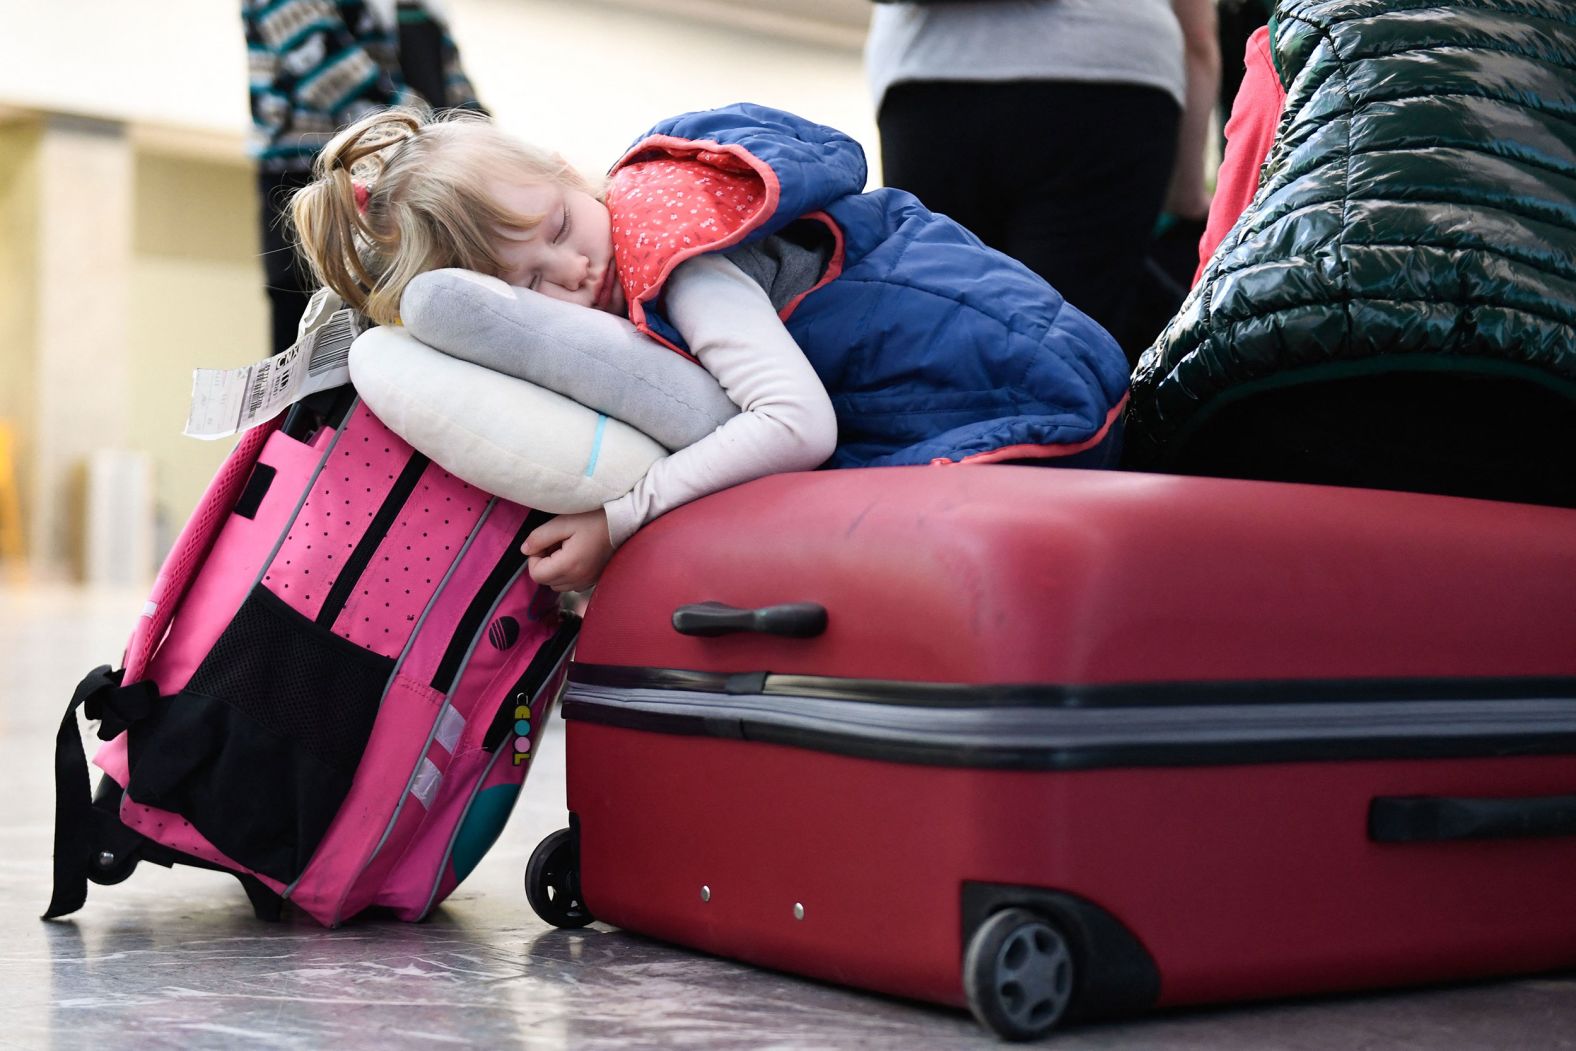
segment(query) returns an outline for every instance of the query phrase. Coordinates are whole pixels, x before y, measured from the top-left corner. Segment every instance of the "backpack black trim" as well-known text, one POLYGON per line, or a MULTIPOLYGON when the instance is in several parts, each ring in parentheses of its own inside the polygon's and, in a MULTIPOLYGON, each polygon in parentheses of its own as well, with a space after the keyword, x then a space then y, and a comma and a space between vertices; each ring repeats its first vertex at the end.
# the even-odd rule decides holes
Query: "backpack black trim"
POLYGON ((54 919, 74 913, 85 904, 89 881, 109 886, 127 879, 141 860, 169 867, 177 863, 231 873, 240 881, 258 919, 278 921, 284 900, 251 875, 236 873, 158 844, 122 824, 118 815, 124 789, 110 777, 101 778, 97 792, 92 791, 90 773, 77 722, 77 711, 99 721, 98 736, 107 741, 154 713, 165 701, 150 682, 122 686, 123 671, 102 665, 86 675, 74 692, 57 733, 55 756, 56 803, 52 898, 41 918, 54 919))

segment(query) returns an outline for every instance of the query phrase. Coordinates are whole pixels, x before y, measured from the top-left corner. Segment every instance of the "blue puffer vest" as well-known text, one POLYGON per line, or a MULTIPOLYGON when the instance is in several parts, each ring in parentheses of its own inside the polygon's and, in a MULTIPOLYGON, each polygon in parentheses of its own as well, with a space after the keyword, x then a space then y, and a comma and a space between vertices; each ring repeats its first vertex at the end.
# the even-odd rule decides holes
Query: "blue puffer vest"
POLYGON ((682 351, 682 339, 662 315, 661 287, 678 263, 701 253, 747 245, 802 221, 823 223, 836 246, 822 282, 782 310, 784 321, 830 393, 839 422, 839 444, 828 466, 846 467, 1041 458, 1065 465, 1104 466, 1114 463, 1127 387, 1127 362, 1112 337, 1025 266, 986 246, 956 222, 931 212, 910 194, 888 188, 862 193, 868 171, 860 145, 840 132, 770 108, 741 104, 669 118, 652 129, 614 166, 608 197, 620 273, 631 305, 631 320, 650 334, 682 351), (658 171, 670 197, 699 193, 710 209, 655 208, 646 169, 658 171), (653 217, 667 225, 653 237, 653 217))

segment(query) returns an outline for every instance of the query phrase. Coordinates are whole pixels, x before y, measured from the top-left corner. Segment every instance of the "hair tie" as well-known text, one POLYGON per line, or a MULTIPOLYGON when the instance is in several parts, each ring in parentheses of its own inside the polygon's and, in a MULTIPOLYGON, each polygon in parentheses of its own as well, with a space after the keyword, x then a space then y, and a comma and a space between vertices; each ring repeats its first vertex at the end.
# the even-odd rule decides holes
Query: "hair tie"
POLYGON ((370 189, 365 183, 352 183, 355 202, 358 213, 364 215, 366 211, 370 194, 370 189))

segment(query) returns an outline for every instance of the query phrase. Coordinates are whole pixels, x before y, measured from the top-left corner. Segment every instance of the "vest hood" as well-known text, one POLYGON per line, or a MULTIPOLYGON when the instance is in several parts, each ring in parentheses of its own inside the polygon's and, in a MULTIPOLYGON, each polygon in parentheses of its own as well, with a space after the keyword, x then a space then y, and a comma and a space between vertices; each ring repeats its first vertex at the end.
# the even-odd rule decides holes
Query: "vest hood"
MULTIPOLYGON (((666 279, 679 264, 700 254, 738 247, 774 234, 801 217, 818 213, 834 200, 861 192, 868 174, 861 146, 847 135, 781 111, 750 104, 739 104, 721 109, 688 113, 663 122, 641 137, 611 169, 607 201, 612 214, 615 257, 633 323, 648 328, 648 305, 658 298, 666 279)), ((655 334, 672 344, 671 334, 658 322, 655 334)))

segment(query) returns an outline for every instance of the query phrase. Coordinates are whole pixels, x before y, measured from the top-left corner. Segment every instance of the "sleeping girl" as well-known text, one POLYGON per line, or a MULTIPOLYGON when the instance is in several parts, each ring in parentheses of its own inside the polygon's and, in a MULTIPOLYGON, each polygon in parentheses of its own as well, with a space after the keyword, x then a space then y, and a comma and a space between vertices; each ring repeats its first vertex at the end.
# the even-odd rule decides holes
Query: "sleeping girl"
POLYGON ((618 316, 649 340, 649 354, 685 354, 713 376, 741 411, 695 441, 656 460, 632 490, 591 511, 557 516, 528 536, 524 547, 533 580, 559 590, 581 590, 594 584, 614 550, 646 522, 700 496, 771 473, 827 467, 1014 462, 1106 467, 1114 462, 1127 383, 1126 361, 1112 337, 1032 272, 900 190, 863 191, 867 171, 859 145, 840 132, 768 107, 740 104, 671 118, 640 138, 602 182, 588 179, 557 156, 517 142, 481 116, 457 111, 437 118, 398 108, 371 116, 342 131, 319 155, 317 180, 298 193, 291 206, 300 248, 322 283, 381 326, 398 325, 402 296, 414 278, 436 269, 459 268, 490 275, 537 295, 618 316))

